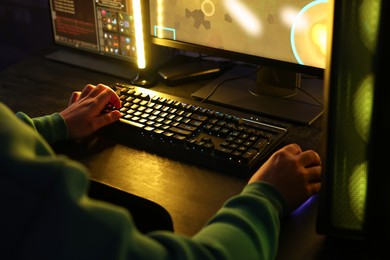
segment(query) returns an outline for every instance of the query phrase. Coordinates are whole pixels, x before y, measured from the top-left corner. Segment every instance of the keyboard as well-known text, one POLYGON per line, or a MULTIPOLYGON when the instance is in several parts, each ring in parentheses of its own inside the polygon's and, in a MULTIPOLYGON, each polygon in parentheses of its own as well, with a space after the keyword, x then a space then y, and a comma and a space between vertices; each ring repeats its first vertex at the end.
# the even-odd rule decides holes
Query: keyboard
POLYGON ((116 83, 112 87, 120 97, 122 104, 120 111, 123 115, 119 121, 109 126, 110 136, 115 137, 126 144, 135 145, 144 150, 215 170, 225 174, 230 174, 244 178, 250 177, 275 149, 288 132, 289 125, 284 123, 261 118, 244 113, 198 102, 192 99, 185 99, 144 88, 126 84, 116 83))

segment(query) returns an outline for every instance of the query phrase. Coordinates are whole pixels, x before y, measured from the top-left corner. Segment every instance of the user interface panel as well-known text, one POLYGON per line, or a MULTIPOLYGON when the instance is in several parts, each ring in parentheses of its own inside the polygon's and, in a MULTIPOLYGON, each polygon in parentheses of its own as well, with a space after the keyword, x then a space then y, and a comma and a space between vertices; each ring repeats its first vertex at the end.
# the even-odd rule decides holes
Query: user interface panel
POLYGON ((51 13, 53 29, 54 39, 57 44, 63 45, 126 60, 134 61, 136 58, 135 35, 131 0, 84 0, 80 1, 72 0, 50 0, 51 13))

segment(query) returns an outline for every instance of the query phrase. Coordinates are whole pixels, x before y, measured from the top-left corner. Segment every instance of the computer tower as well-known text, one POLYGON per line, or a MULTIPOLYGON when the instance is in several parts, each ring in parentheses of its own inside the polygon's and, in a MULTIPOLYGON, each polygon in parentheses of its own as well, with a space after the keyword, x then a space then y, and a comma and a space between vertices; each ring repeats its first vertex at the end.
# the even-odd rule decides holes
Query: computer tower
POLYGON ((323 162, 323 184, 319 197, 319 205, 317 217, 317 233, 340 238, 366 240, 375 240, 389 245, 390 217, 390 171, 387 166, 390 161, 389 153, 390 113, 390 86, 388 78, 390 73, 386 71, 390 60, 389 52, 390 44, 388 38, 390 32, 389 21, 390 12, 389 1, 371 0, 341 1, 335 0, 333 25, 328 47, 328 59, 324 82, 325 110, 324 115, 323 162))

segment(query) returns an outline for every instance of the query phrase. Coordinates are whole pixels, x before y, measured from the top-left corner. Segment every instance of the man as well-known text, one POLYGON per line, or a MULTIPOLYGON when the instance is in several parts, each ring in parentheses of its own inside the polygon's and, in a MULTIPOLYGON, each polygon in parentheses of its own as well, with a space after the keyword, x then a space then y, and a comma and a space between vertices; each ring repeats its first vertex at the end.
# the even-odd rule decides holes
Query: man
POLYGON ((116 110, 101 113, 108 102, 117 108, 121 107, 120 100, 114 91, 104 85, 100 84, 96 86, 88 85, 82 91, 73 93, 67 108, 59 113, 32 119, 20 111, 16 115, 0 102, 0 175, 2 187, 0 190, 2 210, 0 216, 1 238, 0 259, 190 259, 272 259, 276 257, 281 217, 294 210, 310 197, 320 190, 321 161, 319 155, 312 150, 302 151, 297 144, 288 145, 273 154, 250 179, 247 185, 240 194, 229 199, 204 228, 191 238, 178 235, 168 231, 156 231, 144 234, 137 230, 129 213, 121 207, 92 199, 87 196, 89 182, 87 169, 81 164, 63 156, 56 155, 49 144, 61 140, 85 137, 102 127, 120 119, 120 112, 116 110))

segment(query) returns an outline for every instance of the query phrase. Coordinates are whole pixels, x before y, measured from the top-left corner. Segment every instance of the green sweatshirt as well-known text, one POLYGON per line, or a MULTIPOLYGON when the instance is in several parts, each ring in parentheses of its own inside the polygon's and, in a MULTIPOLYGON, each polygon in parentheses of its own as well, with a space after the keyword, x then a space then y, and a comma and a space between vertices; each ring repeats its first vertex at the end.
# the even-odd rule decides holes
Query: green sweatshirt
POLYGON ((56 155, 49 144, 67 138, 67 130, 65 120, 57 113, 47 116, 32 119, 20 111, 16 115, 8 108, 0 102, 0 199, 1 203, 0 224, 0 259, 203 259, 272 259, 276 257, 280 225, 280 218, 286 209, 285 203, 274 187, 265 183, 253 183, 245 187, 242 193, 229 199, 210 221, 193 237, 182 236, 166 231, 159 231, 143 234, 137 230, 130 214, 126 209, 89 198, 86 194, 89 185, 88 170, 83 165, 64 156, 56 155))

